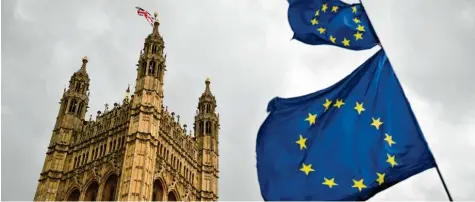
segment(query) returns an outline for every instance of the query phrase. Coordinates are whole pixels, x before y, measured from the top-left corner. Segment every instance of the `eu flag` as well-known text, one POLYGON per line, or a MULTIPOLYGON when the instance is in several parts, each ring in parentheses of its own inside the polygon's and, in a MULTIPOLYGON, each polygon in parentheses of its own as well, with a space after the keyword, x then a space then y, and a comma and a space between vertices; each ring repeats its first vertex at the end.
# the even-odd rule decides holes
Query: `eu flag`
POLYGON ((293 38, 310 45, 333 45, 352 50, 363 50, 372 48, 380 42, 373 29, 366 13, 360 4, 347 4, 339 0, 289 0, 288 19, 289 23, 294 33, 293 38))
POLYGON ((401 86, 383 50, 382 49, 347 77, 330 87, 304 96, 292 98, 274 98, 268 105, 269 114, 259 130, 256 144, 257 166, 258 178, 263 199, 267 201, 284 200, 311 200, 315 201, 338 200, 367 200, 379 192, 418 173, 437 166, 401 86))

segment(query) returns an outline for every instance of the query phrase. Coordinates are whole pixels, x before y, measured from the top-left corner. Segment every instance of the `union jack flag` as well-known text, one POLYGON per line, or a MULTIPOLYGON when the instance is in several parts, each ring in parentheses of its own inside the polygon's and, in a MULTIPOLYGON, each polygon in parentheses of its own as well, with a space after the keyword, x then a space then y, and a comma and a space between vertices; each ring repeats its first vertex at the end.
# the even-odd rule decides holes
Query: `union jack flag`
POLYGON ((139 16, 143 16, 153 27, 153 21, 155 20, 153 16, 149 12, 145 10, 140 7, 136 6, 138 7, 134 7, 137 9, 137 13, 139 16))

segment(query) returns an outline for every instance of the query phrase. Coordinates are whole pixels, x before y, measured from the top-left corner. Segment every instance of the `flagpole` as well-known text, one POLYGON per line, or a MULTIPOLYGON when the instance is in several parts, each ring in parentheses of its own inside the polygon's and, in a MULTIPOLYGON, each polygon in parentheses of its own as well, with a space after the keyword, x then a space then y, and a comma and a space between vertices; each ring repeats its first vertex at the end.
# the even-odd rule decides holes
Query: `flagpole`
POLYGON ((449 201, 453 201, 453 200, 446 184, 444 178, 443 178, 439 168, 437 164, 436 164, 435 168, 436 168, 438 174, 441 180, 446 193, 449 199, 449 201))
MULTIPOLYGON (((443 185, 445 191, 449 200, 449 201, 453 201, 452 197, 450 193, 443 177, 437 164, 437 162, 435 167, 439 177, 443 185)), ((369 25, 374 29, 371 29, 375 32, 374 26, 372 24, 369 15, 367 15, 369 25)), ((383 51, 384 49, 380 40, 378 44, 383 51)), ((363 10, 365 10, 364 6, 362 2, 362 0, 359 0, 360 3, 363 10)), ((375 34, 377 37, 376 33, 375 34)), ((378 38, 379 40, 379 37, 378 38)), ((388 59, 389 61, 389 58, 388 59)), ((435 159, 434 160, 435 162, 435 159)))

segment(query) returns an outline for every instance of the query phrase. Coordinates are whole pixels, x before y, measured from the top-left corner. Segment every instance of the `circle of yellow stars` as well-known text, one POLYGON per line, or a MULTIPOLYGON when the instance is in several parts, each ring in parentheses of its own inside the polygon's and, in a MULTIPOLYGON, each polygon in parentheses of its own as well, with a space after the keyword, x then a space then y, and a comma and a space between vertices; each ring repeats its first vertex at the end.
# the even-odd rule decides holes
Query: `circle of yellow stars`
MULTIPOLYGON (((356 26, 356 33, 353 34, 354 40, 353 38, 354 41, 363 40, 363 34, 366 30, 365 31, 365 26, 360 24, 361 20, 357 17, 356 16, 352 19, 356 26)), ((320 24, 320 23, 318 19, 320 15, 320 11, 324 13, 326 13, 328 9, 329 9, 328 4, 323 4, 321 8, 321 9, 316 10, 314 18, 311 19, 310 23, 314 26, 316 26, 320 24)), ((345 47, 349 47, 351 43, 351 38, 349 39, 345 37, 339 43, 345 47)), ((326 34, 326 30, 327 29, 320 25, 317 29, 318 33, 322 35, 326 34)), ((328 38, 333 44, 337 44, 337 40, 338 40, 335 36, 331 35, 330 34, 328 38)), ((339 7, 337 6, 332 6, 331 11, 328 12, 338 13, 339 7)), ((353 5, 352 9, 352 13, 355 14, 357 13, 357 7, 353 5)))
MULTIPOLYGON (((332 106, 339 109, 345 104, 342 99, 336 99, 334 103, 331 99, 326 98, 324 103, 322 105, 325 113, 332 106)), ((353 179, 353 185, 352 187, 357 189, 361 192, 364 188, 368 188, 367 187, 364 182, 364 179, 353 179)), ((369 126, 376 128, 374 129, 379 130, 385 122, 382 122, 380 117, 372 117, 372 121, 369 126)), ((299 134, 299 138, 296 142, 299 146, 300 150, 307 149, 307 139, 303 135, 299 134)), ((315 171, 311 164, 302 163, 302 167, 300 169, 305 175, 309 175, 315 171)), ((328 186, 328 188, 332 188, 338 185, 336 182, 334 177, 330 178, 324 177, 322 184, 328 186)), ((366 110, 363 102, 356 102, 354 109, 359 116, 366 110)), ((389 163, 392 168, 398 165, 395 155, 391 155, 387 152, 387 158, 386 162, 389 163)), ((304 120, 309 122, 310 127, 315 124, 317 120, 317 114, 308 113, 308 117, 304 120)), ((385 132, 385 138, 383 139, 388 145, 390 147, 396 143, 391 135, 385 132)), ((381 186, 384 182, 386 173, 381 173, 377 172, 376 175, 377 177, 376 182, 381 186)))

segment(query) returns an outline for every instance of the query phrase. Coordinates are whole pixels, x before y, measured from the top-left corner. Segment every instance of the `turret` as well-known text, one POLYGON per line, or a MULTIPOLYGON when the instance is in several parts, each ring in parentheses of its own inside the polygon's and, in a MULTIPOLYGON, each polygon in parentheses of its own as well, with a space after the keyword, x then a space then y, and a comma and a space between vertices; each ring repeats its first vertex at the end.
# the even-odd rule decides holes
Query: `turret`
POLYGON ((199 152, 199 160, 202 166, 202 170, 200 184, 202 190, 201 197, 203 201, 216 201, 218 200, 219 156, 219 151, 218 147, 219 143, 219 116, 216 112, 216 106, 217 108, 216 100, 210 89, 210 80, 208 77, 205 82, 206 86, 204 92, 199 99, 197 113, 195 117, 195 126, 196 136, 199 152))
POLYGON ((88 98, 89 78, 85 68, 88 61, 87 57, 82 58, 82 65, 80 69, 71 76, 68 88, 64 90, 60 103, 60 108, 50 141, 43 166, 34 200, 37 201, 53 201, 57 199, 59 184, 66 170, 73 161, 65 161, 71 158, 69 151, 74 140, 81 132, 88 104, 88 98))
POLYGON ((154 90, 162 96, 163 96, 163 79, 166 66, 165 63, 164 48, 165 48, 163 39, 159 33, 158 28, 160 24, 158 20, 155 20, 153 29, 152 33, 147 36, 144 43, 144 47, 140 54, 138 62, 137 77, 136 92, 144 89, 147 90, 154 90))
POLYGON ((88 105, 89 97, 89 82, 90 80, 86 71, 86 66, 88 61, 88 57, 83 57, 82 61, 82 65, 80 69, 72 75, 70 79, 68 88, 64 90, 60 103, 61 104, 57 119, 57 123, 55 129, 60 126, 57 124, 64 122, 61 120, 68 119, 72 119, 76 118, 79 120, 84 120, 88 105), (70 116, 69 118, 66 116, 70 116))

